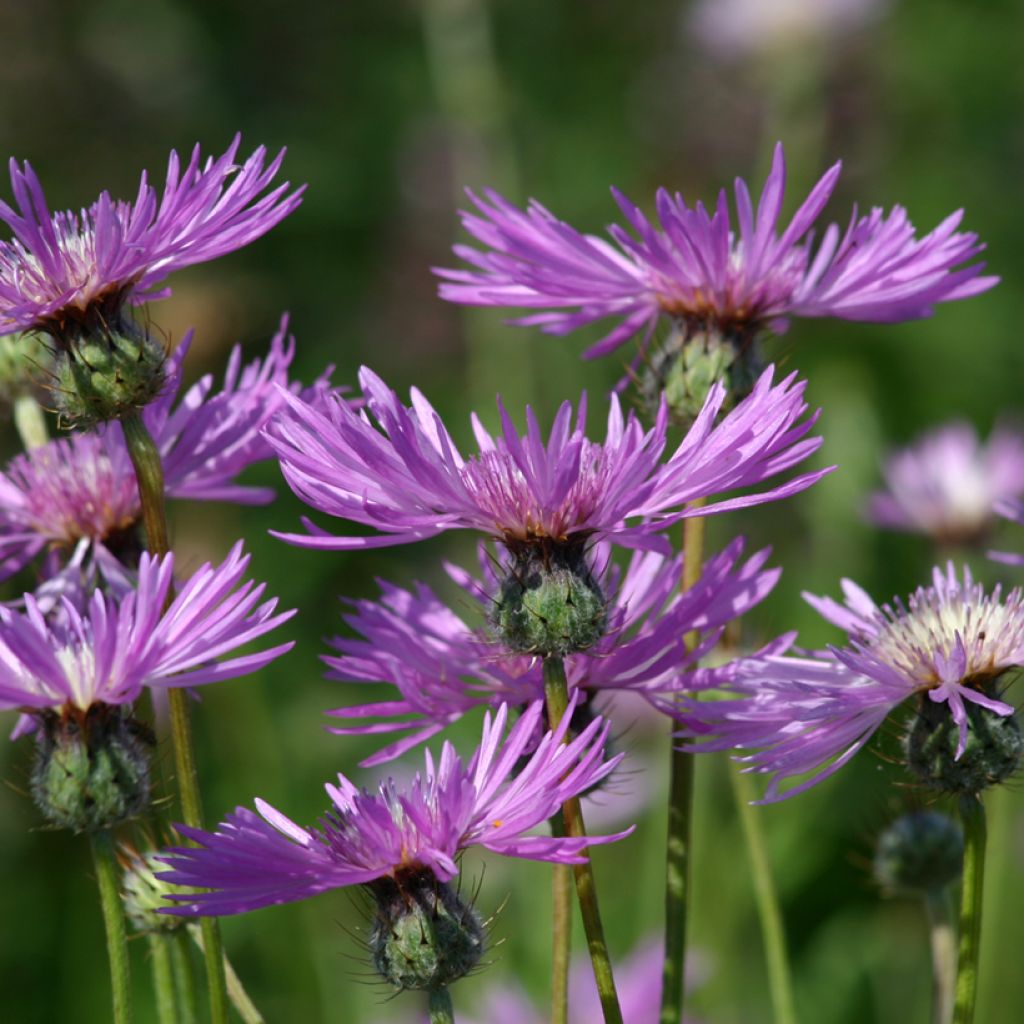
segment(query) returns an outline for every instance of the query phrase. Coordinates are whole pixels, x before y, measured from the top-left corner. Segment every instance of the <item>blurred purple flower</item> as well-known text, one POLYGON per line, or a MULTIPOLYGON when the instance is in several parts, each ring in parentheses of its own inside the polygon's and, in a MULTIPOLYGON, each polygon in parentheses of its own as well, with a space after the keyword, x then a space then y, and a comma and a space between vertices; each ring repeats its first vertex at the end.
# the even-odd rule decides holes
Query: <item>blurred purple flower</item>
MULTIPOLYGON (((288 335, 285 316, 265 358, 243 367, 240 345, 233 349, 221 389, 215 391, 213 375, 204 375, 177 401, 182 381, 182 366, 193 335, 187 335, 169 361, 167 389, 142 415, 162 456, 166 492, 169 497, 196 500, 222 500, 248 504, 268 503, 275 496, 272 490, 237 484, 235 478, 250 465, 273 455, 260 429, 283 402, 281 387, 298 390, 287 374, 295 353, 295 340, 288 335)), ((134 527, 140 515, 138 487, 120 425, 112 422, 98 433, 78 433, 17 455, 0 474, 0 579, 20 570, 48 546, 71 550, 81 538, 112 543, 134 527)))
POLYGON ((981 276, 984 264, 963 265, 984 249, 974 233, 957 233, 963 210, 949 216, 933 231, 919 240, 903 206, 895 206, 887 216, 880 207, 861 217, 855 207, 845 234, 832 223, 815 249, 811 228, 834 189, 841 166, 836 163, 813 188, 780 236, 778 231, 785 181, 785 159, 779 143, 756 213, 746 184, 737 177, 735 189, 738 235, 733 230, 724 189, 712 214, 700 202, 692 210, 679 194, 660 189, 655 200, 660 229, 617 189, 612 193, 638 239, 616 224, 607 229, 616 247, 593 235, 583 235, 533 200, 524 212, 490 190, 483 200, 469 193, 480 214, 462 213, 463 226, 484 248, 459 245, 454 250, 473 270, 436 269, 442 298, 470 305, 517 307, 541 310, 513 322, 561 335, 610 316, 617 326, 584 353, 589 358, 605 355, 644 330, 644 344, 662 313, 686 321, 696 328, 710 327, 727 336, 746 335, 763 328, 784 331, 791 316, 837 318, 863 321, 896 322, 930 316, 936 303, 975 295, 992 287, 999 279, 981 276))
MULTIPOLYGON (((331 730, 341 734, 405 734, 361 763, 365 766, 386 762, 441 731, 474 707, 505 702, 515 706, 544 698, 541 659, 507 653, 482 630, 472 630, 423 583, 412 593, 381 580, 381 600, 351 602, 355 611, 344 618, 361 638, 336 637, 331 643, 341 656, 324 656, 332 679, 393 684, 399 698, 338 709, 328 714, 359 723, 331 730)), ((769 553, 766 549, 740 564, 743 540, 737 537, 725 551, 707 560, 699 580, 681 595, 682 557, 667 559, 653 552, 635 552, 622 578, 615 568, 608 571, 610 602, 608 628, 594 647, 564 659, 570 690, 581 691, 581 703, 608 692, 626 690, 642 696, 660 711, 675 715, 679 690, 713 686, 728 673, 730 668, 698 669, 698 661, 717 644, 725 624, 760 602, 773 588, 781 571, 763 568, 769 553), (685 635, 693 629, 705 635, 692 651, 686 650, 685 635)), ((486 583, 451 565, 447 571, 485 613, 499 582, 495 569, 480 550, 486 583)))
POLYGON ((135 589, 116 600, 96 589, 81 609, 65 595, 47 617, 32 595, 25 596, 26 612, 20 613, 0 606, 0 710, 83 712, 95 704, 118 705, 133 703, 145 688, 191 687, 254 672, 294 646, 290 642, 266 650, 221 661, 217 659, 272 630, 295 614, 291 611, 275 614, 276 598, 258 605, 265 587, 242 580, 249 561, 238 543, 221 566, 204 565, 182 586, 166 611, 165 605, 173 577, 173 555, 158 559, 143 553, 135 589))
POLYGON ((114 201, 106 191, 86 210, 50 213, 41 184, 27 161, 21 169, 13 159, 10 164, 11 183, 19 212, 0 201, 0 215, 16 236, 9 242, 0 242, 0 332, 31 329, 47 330, 59 336, 88 324, 97 313, 99 324, 113 324, 125 302, 136 304, 170 294, 156 289, 172 271, 210 260, 244 246, 269 230, 298 206, 303 188, 289 194, 287 181, 266 193, 284 158, 284 149, 268 165, 266 147, 258 147, 240 167, 235 161, 241 138, 238 134, 220 158, 202 160, 198 144, 183 171, 176 151, 170 154, 163 194, 159 196, 143 171, 135 202, 114 201))
POLYGON ((883 527, 927 534, 939 543, 974 543, 984 539, 995 519, 995 507, 1000 501, 1024 496, 1024 434, 1006 429, 996 429, 985 444, 980 442, 974 428, 966 422, 953 422, 926 433, 911 445, 892 454, 884 461, 883 472, 887 489, 871 496, 867 510, 869 518, 883 527))
POLYGON ((758 750, 742 758, 753 772, 773 775, 763 802, 770 802, 797 794, 828 777, 863 747, 891 711, 914 695, 926 696, 932 703, 945 703, 959 732, 958 759, 966 748, 968 729, 967 701, 1002 716, 1013 715, 1014 708, 984 692, 1003 671, 1024 664, 1024 596, 1018 587, 1003 600, 998 585, 989 596, 964 567, 961 581, 950 562, 945 571, 934 569, 932 586, 917 588, 905 605, 901 600, 879 607, 853 581, 843 580, 844 606, 827 597, 804 596, 821 615, 850 634, 847 645, 803 657, 774 656, 744 660, 724 689, 737 699, 685 701, 685 709, 709 736, 694 742, 694 750, 720 750, 738 747, 758 750), (811 773, 810 777, 783 793, 778 789, 786 780, 811 773))
POLYGON ((598 718, 574 740, 563 743, 571 714, 566 714, 557 730, 547 733, 525 763, 520 762, 541 720, 542 704, 535 703, 522 715, 502 741, 508 715, 507 705, 485 716, 480 746, 467 767, 447 742, 437 763, 427 753, 425 771, 400 790, 392 779, 382 782, 376 795, 357 788, 343 774, 326 788, 334 806, 312 829, 302 828, 260 799, 255 801, 258 814, 240 806, 212 833, 178 825, 178 831, 199 846, 171 849, 164 858, 172 869, 159 877, 173 883, 213 890, 200 893, 187 892, 170 897, 187 904, 164 912, 194 915, 232 914, 301 899, 332 889, 425 869, 444 882, 456 877, 458 853, 473 845, 508 856, 564 863, 581 863, 587 846, 612 841, 625 835, 573 838, 523 834, 546 821, 563 802, 602 781, 616 766, 621 758, 602 761, 608 726, 598 718))
POLYGON ((322 512, 375 528, 377 536, 333 536, 304 519, 310 535, 276 534, 291 543, 313 548, 344 549, 390 546, 434 536, 450 529, 475 529, 512 544, 549 539, 557 543, 607 539, 623 546, 668 550, 660 531, 687 516, 710 514, 779 499, 807 488, 830 470, 807 473, 770 490, 686 509, 686 503, 737 488, 756 486, 805 459, 820 446, 820 438, 806 437, 818 415, 805 417, 804 384, 791 375, 774 387, 771 368, 763 374, 750 395, 714 425, 726 392, 719 384, 713 387, 700 415, 669 460, 662 462, 668 424, 664 406, 653 427, 646 432, 632 412, 626 418, 613 395, 604 443, 589 441, 584 434, 586 402, 582 399, 574 422, 571 402, 562 403, 546 444, 533 412, 527 408, 528 433, 521 438, 501 403, 502 434, 493 438, 474 415, 471 421, 480 453, 464 459, 436 412, 417 389, 411 390, 412 408, 405 406, 379 377, 365 367, 359 372, 367 409, 358 411, 341 398, 312 405, 293 396, 267 429, 288 483, 303 501, 322 512))

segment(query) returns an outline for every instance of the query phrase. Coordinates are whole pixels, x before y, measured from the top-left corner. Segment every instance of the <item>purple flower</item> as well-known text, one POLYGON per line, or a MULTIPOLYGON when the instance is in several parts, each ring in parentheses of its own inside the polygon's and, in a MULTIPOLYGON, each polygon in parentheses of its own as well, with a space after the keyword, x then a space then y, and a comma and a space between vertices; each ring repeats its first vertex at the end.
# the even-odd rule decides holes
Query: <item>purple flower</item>
POLYGON ((283 150, 268 165, 266 149, 259 146, 240 167, 235 161, 241 138, 237 135, 222 156, 203 161, 197 144, 184 171, 175 152, 170 153, 163 193, 159 196, 143 171, 135 202, 115 201, 105 191, 86 211, 50 213, 41 184, 28 162, 21 169, 13 159, 10 165, 12 187, 19 211, 0 201, 0 218, 8 224, 16 237, 0 246, 0 330, 5 333, 26 329, 43 329, 60 336, 90 322, 93 313, 100 312, 100 322, 114 323, 125 301, 136 304, 168 295, 157 287, 175 270, 214 259, 243 246, 264 234, 298 206, 303 188, 289 194, 287 181, 266 193, 283 160, 283 150))
POLYGON ((144 688, 191 687, 254 672, 291 648, 292 643, 222 661, 216 660, 277 627, 295 612, 275 613, 276 598, 259 604, 264 588, 242 580, 249 562, 238 543, 221 566, 202 565, 181 588, 165 612, 165 605, 173 577, 173 555, 158 559, 143 553, 136 589, 116 600, 96 589, 82 609, 65 596, 48 618, 31 594, 25 596, 25 614, 0 607, 0 710, 84 712, 95 704, 122 705, 135 701, 144 688))
POLYGON ((1018 587, 1003 598, 998 586, 988 596, 965 567, 960 579, 949 562, 945 572, 934 568, 932 586, 918 588, 905 604, 900 599, 880 607, 855 583, 843 579, 844 605, 825 597, 804 596, 821 615, 850 634, 846 645, 805 657, 773 656, 746 660, 725 688, 735 699, 687 702, 686 710, 709 736, 695 745, 697 749, 751 748, 757 751, 744 757, 751 771, 772 775, 764 803, 799 793, 832 774, 862 748, 892 710, 914 695, 947 706, 958 733, 957 760, 963 755, 968 739, 968 704, 1002 716, 1012 715, 1015 708, 989 695, 995 681, 1007 669, 1024 664, 1024 596, 1018 587), (809 778, 783 793, 778 787, 787 780, 810 773, 809 778))
POLYGON ((680 196, 660 189, 655 200, 660 229, 617 189, 612 192, 636 237, 617 224, 607 229, 615 245, 575 230, 533 200, 524 212, 489 190, 483 200, 469 193, 479 213, 463 213, 463 226, 483 247, 456 246, 455 253, 475 269, 435 271, 447 281, 439 286, 442 298, 466 304, 540 309, 514 322, 560 335, 605 318, 615 318, 616 326, 584 354, 591 358, 607 354, 641 331, 649 333, 662 313, 701 327, 711 326, 728 336, 749 334, 763 327, 784 330, 790 316, 829 317, 865 321, 895 322, 930 316, 937 302, 969 297, 991 288, 999 279, 980 276, 984 264, 961 266, 983 250, 975 234, 956 232, 963 211, 954 213, 920 240, 902 207, 896 205, 887 216, 879 207, 860 217, 855 208, 845 233, 832 223, 815 248, 811 228, 834 189, 841 166, 837 163, 821 178, 780 235, 778 231, 785 181, 785 159, 779 143, 756 213, 746 183, 736 178, 735 192, 738 233, 734 232, 724 189, 712 214, 700 202, 692 210, 680 196))
POLYGON ((542 705, 532 704, 503 739, 508 713, 507 705, 485 716, 480 746, 466 767, 447 742, 437 762, 427 753, 425 771, 402 790, 389 778, 375 794, 357 788, 343 775, 325 787, 334 807, 311 829, 302 828, 260 799, 255 801, 258 814, 240 806, 212 833, 178 826, 179 833, 199 844, 196 848, 173 848, 164 859, 173 869, 160 877, 168 881, 213 891, 172 896, 187 905, 166 912, 199 915, 233 914, 300 899, 330 890, 426 869, 444 883, 458 873, 457 856, 471 845, 509 856, 563 863, 581 863, 587 846, 628 835, 573 838, 523 834, 546 821, 564 801, 599 783, 615 768, 620 758, 602 761, 608 726, 598 718, 574 740, 563 744, 570 714, 555 731, 547 733, 523 765, 520 761, 541 720, 542 705))
MULTIPOLYGON (((344 618, 361 638, 335 638, 331 643, 341 656, 324 656, 332 678, 344 681, 391 683, 398 691, 398 698, 337 709, 328 714, 358 723, 331 730, 341 734, 405 734, 362 763, 367 766, 388 761, 444 729, 476 706, 521 705, 544 698, 542 666, 536 657, 509 654, 482 629, 472 630, 423 583, 413 593, 381 580, 381 600, 351 602, 354 611, 344 618)), ((564 659, 570 690, 581 691, 581 702, 613 691, 633 691, 667 714, 677 713, 676 697, 681 690, 714 686, 724 670, 696 668, 700 659, 717 644, 725 624, 760 602, 774 587, 780 571, 763 568, 769 553, 766 549, 740 564, 743 541, 739 538, 707 562, 698 581, 682 595, 679 590, 683 558, 665 558, 654 552, 635 552, 622 578, 615 568, 608 570, 610 605, 608 629, 594 647, 564 659), (693 651, 686 649, 685 635, 693 629, 705 634, 693 651)), ((480 548, 486 583, 451 565, 447 571, 479 609, 485 613, 500 580, 480 548)))
POLYGON ((868 517, 883 527, 927 534, 939 543, 972 543, 983 539, 993 524, 996 504, 1024 495, 1024 436, 1014 430, 998 429, 983 445, 972 426, 965 422, 953 422, 926 433, 913 444, 890 455, 882 468, 887 490, 872 495, 868 507, 868 517))
MULTIPOLYGON (((287 318, 283 318, 266 357, 242 367, 240 346, 233 349, 221 389, 215 390, 212 374, 200 379, 177 401, 182 381, 182 365, 193 335, 188 334, 169 361, 169 382, 164 394, 144 409, 142 416, 162 456, 167 496, 195 500, 224 500, 255 505, 273 500, 272 490, 237 484, 235 478, 248 466, 273 454, 260 429, 283 402, 281 387, 298 388, 287 376, 295 351, 294 341, 287 333, 287 318)), ((72 549, 81 538, 114 545, 133 529, 140 516, 138 487, 120 425, 112 422, 98 433, 77 433, 16 456, 0 474, 0 579, 17 572, 46 548, 72 549)))
POLYGON ((305 520, 310 535, 277 534, 293 544, 324 549, 368 548, 406 543, 454 529, 474 529, 514 545, 546 540, 561 544, 606 539, 625 546, 668 549, 659 531, 688 515, 704 515, 778 499, 805 489, 830 470, 808 473, 769 490, 685 510, 687 502, 737 488, 756 486, 805 459, 820 446, 820 439, 806 436, 818 417, 805 415, 804 385, 792 375, 773 387, 771 368, 762 375, 751 394, 715 426, 726 389, 713 387, 700 415, 669 460, 662 462, 668 423, 664 406, 651 430, 645 430, 632 412, 626 418, 613 395, 604 442, 589 441, 584 433, 586 403, 582 400, 574 421, 571 403, 561 405, 546 444, 532 410, 527 410, 528 433, 521 438, 501 404, 502 434, 493 438, 474 415, 471 422, 480 452, 463 458, 437 413, 418 390, 412 389, 412 406, 407 408, 373 371, 363 367, 360 377, 367 408, 359 411, 337 397, 314 406, 290 395, 287 408, 269 424, 268 433, 290 487, 308 504, 322 512, 375 528, 377 536, 332 536, 305 520))

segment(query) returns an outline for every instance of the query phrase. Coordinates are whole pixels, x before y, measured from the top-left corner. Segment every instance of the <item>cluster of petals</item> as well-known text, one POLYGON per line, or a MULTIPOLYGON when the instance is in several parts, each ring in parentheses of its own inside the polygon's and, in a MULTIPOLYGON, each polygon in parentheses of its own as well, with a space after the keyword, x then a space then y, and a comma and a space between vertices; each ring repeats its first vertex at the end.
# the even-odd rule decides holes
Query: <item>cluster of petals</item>
POLYGON ((925 534, 941 542, 967 542, 982 538, 995 519, 997 504, 1024 496, 1024 434, 1005 428, 996 430, 984 444, 970 424, 959 421, 947 424, 925 434, 913 444, 890 455, 882 466, 886 489, 871 496, 867 511, 871 520, 884 527, 925 534))
POLYGON ((135 588, 116 599, 96 589, 81 609, 66 595, 47 614, 32 595, 26 595, 24 613, 0 606, 0 710, 87 709, 94 704, 118 705, 132 703, 144 688, 193 687, 254 672, 291 648, 291 643, 223 660, 217 660, 269 632, 295 613, 275 613, 276 598, 260 603, 264 587, 243 579, 249 560, 238 544, 220 566, 203 565, 182 585, 172 603, 164 610, 173 580, 173 555, 157 558, 143 553, 135 588))
POLYGON ((688 515, 702 515, 779 499, 804 490, 830 470, 807 473, 771 489, 686 510, 686 503, 735 489, 756 486, 802 461, 820 446, 820 438, 807 436, 818 415, 805 416, 804 384, 793 375, 773 386, 771 367, 761 376, 751 394, 715 424, 726 393, 721 384, 713 386, 701 412, 674 454, 662 462, 669 417, 663 406, 654 425, 647 431, 632 412, 626 418, 613 395, 604 442, 589 441, 584 432, 586 402, 582 399, 575 415, 571 402, 561 405, 546 443, 533 412, 527 409, 527 434, 521 437, 500 402, 502 430, 496 437, 488 433, 475 415, 471 419, 479 453, 464 458, 432 405, 414 388, 409 408, 371 371, 363 367, 359 379, 367 401, 361 410, 340 397, 309 403, 294 395, 267 428, 287 481, 302 500, 320 512, 375 528, 377 535, 335 537, 306 520, 309 535, 282 534, 285 540, 307 547, 335 549, 367 548, 407 543, 454 529, 473 529, 505 541, 608 539, 624 546, 666 549, 663 528, 688 515))
POLYGON ((299 205, 302 189, 289 193, 287 181, 266 192, 281 166, 284 150, 268 163, 266 148, 258 147, 240 166, 235 162, 241 139, 237 135, 221 157, 203 159, 197 145, 184 169, 175 151, 171 151, 162 195, 151 184, 143 171, 135 201, 114 201, 106 191, 86 210, 51 214, 39 179, 29 164, 10 163, 11 184, 18 211, 0 201, 0 217, 15 234, 9 242, 0 242, 0 332, 7 333, 80 318, 93 304, 107 300, 141 302, 168 294, 155 290, 172 271, 222 256, 260 237, 299 205))
MULTIPOLYGON (((353 611, 343 617, 359 637, 336 637, 331 643, 340 656, 324 656, 332 678, 352 682, 385 682, 397 688, 397 698, 341 708, 329 714, 358 723, 331 730, 341 734, 403 734, 363 763, 364 767, 388 761, 447 727, 475 706, 505 703, 519 707, 544 697, 541 661, 533 657, 508 653, 483 630, 473 630, 424 583, 409 591, 381 581, 381 599, 352 601, 353 611)), ((724 678, 725 669, 697 668, 699 660, 717 644, 725 624, 759 603, 774 588, 780 570, 763 568, 769 552, 765 549, 741 564, 742 538, 735 539, 726 550, 708 560, 699 579, 684 593, 679 593, 682 557, 666 558, 655 552, 635 552, 622 576, 614 568, 608 571, 609 619, 606 632, 594 647, 564 659, 569 686, 586 700, 600 693, 625 690, 637 693, 666 714, 676 714, 679 690, 711 687, 724 678), (700 643, 688 651, 685 638, 691 630, 703 634, 700 643)), ((468 597, 467 604, 485 612, 500 584, 494 567, 481 548, 484 582, 451 565, 447 571, 468 597)))
POLYGON ((582 863, 587 845, 611 841, 627 834, 575 838, 524 834, 546 821, 564 801, 603 781, 621 758, 603 759, 609 725, 598 718, 577 737, 565 743, 570 714, 523 760, 542 718, 542 704, 531 705, 505 735, 508 708, 503 704, 494 715, 485 715, 480 744, 467 766, 446 742, 437 763, 427 752, 424 771, 401 789, 391 778, 381 783, 376 794, 358 788, 343 775, 325 787, 334 807, 312 828, 303 828, 258 798, 255 812, 239 806, 213 833, 178 825, 178 831, 198 846, 170 850, 162 857, 172 868, 160 877, 173 883, 211 890, 170 896, 184 905, 167 912, 197 915, 232 914, 301 899, 335 888, 367 883, 405 871, 426 869, 445 882, 458 873, 457 857, 471 845, 508 856, 562 863, 582 863))
POLYGON ((966 747, 969 726, 967 701, 1002 716, 1014 714, 1014 707, 987 693, 1003 671, 1024 664, 1024 594, 1016 588, 1003 599, 1000 586, 987 595, 965 567, 960 577, 950 562, 944 570, 934 568, 932 586, 918 588, 905 603, 901 600, 879 607, 862 589, 849 580, 843 580, 844 604, 827 597, 804 596, 824 618, 848 632, 848 644, 800 657, 776 655, 745 660, 725 687, 728 699, 685 702, 701 737, 693 746, 705 750, 744 748, 756 751, 743 757, 751 771, 772 775, 764 800, 772 801, 801 792, 835 772, 862 748, 892 710, 918 693, 935 703, 945 703, 959 732, 957 758, 966 747), (809 777, 782 793, 780 785, 802 775, 809 777))
MULTIPOLYGON (((281 387, 297 389, 287 376, 296 349, 284 319, 266 357, 243 366, 240 346, 233 349, 222 386, 216 390, 213 375, 205 375, 178 398, 182 382, 182 366, 193 336, 187 335, 168 361, 168 384, 163 394, 145 408, 142 415, 162 456, 166 495, 172 498, 260 503, 273 500, 272 490, 237 484, 235 478, 248 466, 273 455, 260 430, 283 402, 281 387)), ((132 527, 140 515, 138 486, 120 425, 114 421, 95 433, 76 433, 32 449, 12 459, 0 474, 0 579, 24 567, 48 545, 71 550, 82 537, 98 542, 132 527)))
POLYGON ((713 213, 701 204, 691 209, 680 195, 660 190, 655 201, 660 228, 617 190, 612 191, 635 236, 618 224, 608 227, 614 245, 596 236, 582 234, 533 200, 524 212, 490 190, 484 200, 469 193, 479 213, 463 213, 463 226, 484 248, 459 245, 454 250, 473 270, 435 270, 445 280, 440 287, 441 297, 462 304, 540 309, 514 322, 561 335, 610 316, 618 321, 612 330, 585 353, 589 358, 606 354, 654 324, 662 313, 714 324, 728 332, 749 327, 785 328, 789 316, 834 317, 851 320, 893 322, 929 316, 937 302, 969 297, 991 288, 999 279, 980 276, 984 264, 964 265, 983 249, 975 234, 957 232, 963 211, 957 211, 919 240, 904 208, 896 206, 887 214, 879 207, 860 217, 855 208, 846 231, 831 223, 815 248, 812 228, 835 187, 841 167, 837 162, 816 184, 780 235, 779 227, 786 177, 784 154, 780 143, 756 210, 744 180, 734 181, 738 233, 733 229, 726 192, 722 189, 713 213))

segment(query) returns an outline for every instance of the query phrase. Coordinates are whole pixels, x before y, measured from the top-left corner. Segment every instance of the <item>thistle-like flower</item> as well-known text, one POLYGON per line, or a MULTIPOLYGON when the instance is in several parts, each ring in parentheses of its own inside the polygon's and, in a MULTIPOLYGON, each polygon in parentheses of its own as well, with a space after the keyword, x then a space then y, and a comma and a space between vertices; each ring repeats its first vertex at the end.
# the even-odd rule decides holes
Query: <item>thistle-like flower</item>
POLYGON ((388 779, 375 794, 359 789, 344 776, 325 787, 334 807, 314 827, 303 828, 258 798, 257 813, 239 806, 213 833, 177 826, 180 833, 198 846, 172 849, 163 857, 172 869, 160 877, 168 881, 209 891, 175 895, 180 906, 165 912, 192 915, 225 915, 301 899, 336 888, 405 878, 426 872, 443 883, 458 875, 458 854, 472 845, 508 856, 562 863, 582 863, 587 846, 610 841, 626 835, 575 838, 525 834, 548 819, 564 801, 582 793, 608 776, 621 758, 602 759, 609 726, 598 718, 576 738, 564 743, 570 715, 553 731, 547 732, 525 762, 521 761, 541 720, 542 705, 532 704, 505 735, 508 706, 486 714, 479 748, 467 766, 447 742, 437 762, 427 753, 424 775, 417 774, 405 789, 388 779))
POLYGON ((867 510, 868 517, 882 527, 926 534, 940 544, 972 544, 983 540, 995 521, 997 504, 1024 496, 1024 435, 1008 429, 997 429, 985 443, 981 443, 973 427, 965 422, 954 422, 928 432, 911 445, 890 455, 882 466, 886 489, 871 496, 867 510))
MULTIPOLYGON (((525 705, 544 696, 543 672, 537 657, 507 653, 493 635, 493 627, 472 629, 428 587, 420 583, 413 592, 382 582, 380 600, 352 602, 353 611, 344 618, 360 638, 336 637, 331 643, 341 656, 324 656, 332 678, 344 681, 390 683, 399 691, 394 699, 340 708, 328 714, 354 723, 331 730, 343 735, 401 733, 401 737, 362 763, 368 766, 388 761, 439 732, 476 706, 525 705)), ((698 662, 718 642, 725 624, 750 609, 771 592, 780 570, 766 569, 767 549, 740 563, 743 541, 739 538, 705 564, 700 579, 681 595, 682 557, 666 558, 654 552, 636 552, 621 576, 615 567, 597 573, 610 600, 605 633, 590 649, 566 656, 565 666, 570 692, 578 691, 581 710, 596 697, 618 691, 634 692, 668 715, 677 714, 676 698, 681 690, 712 687, 728 675, 732 667, 698 668, 698 662), (692 630, 702 633, 701 642, 689 651, 684 637, 692 630)), ((486 556, 481 545, 482 581, 453 566, 447 566, 450 577, 466 591, 466 604, 483 616, 491 613, 503 573, 486 556)))
POLYGON ((263 235, 298 206, 303 188, 290 193, 287 181, 267 192, 283 161, 284 150, 268 163, 266 148, 258 147, 240 166, 235 162, 241 139, 237 135, 221 157, 203 159, 197 144, 184 170, 175 151, 171 151, 162 195, 150 184, 144 171, 134 202, 114 201, 106 191, 87 209, 51 214, 40 181, 28 163, 20 167, 12 160, 9 168, 17 210, 0 201, 0 217, 14 232, 13 240, 0 243, 0 334, 21 330, 43 330, 66 342, 97 328, 107 331, 119 327, 123 307, 167 296, 160 286, 173 271, 210 260, 235 250, 263 235))
POLYGON ((756 751, 742 758, 752 771, 773 776, 764 799, 768 802, 799 793, 832 774, 864 746, 892 710, 916 697, 916 715, 906 739, 906 764, 925 784, 954 792, 973 793, 1010 775, 1020 760, 1022 745, 1013 706, 1000 699, 1004 673, 1024 664, 1024 595, 1018 587, 1004 598, 998 586, 988 595, 965 568, 960 579, 950 562, 945 571, 934 569, 932 586, 918 588, 907 601, 878 607, 857 584, 843 580, 845 603, 804 595, 820 614, 849 633, 847 645, 806 657, 773 656, 746 660, 723 688, 737 699, 687 701, 685 711, 692 716, 695 731, 707 734, 693 745, 702 750, 744 748, 756 751), (783 782, 806 775, 810 776, 784 793, 779 791, 783 782))
POLYGON ((780 143, 756 210, 745 182, 735 179, 737 231, 733 229, 726 192, 720 192, 713 214, 700 203, 691 209, 680 195, 661 189, 655 198, 660 229, 617 189, 612 192, 636 237, 617 224, 608 229, 613 242, 582 234, 533 201, 524 212, 490 190, 483 200, 469 193, 479 213, 463 213, 463 226, 484 248, 457 246, 454 252, 474 269, 436 271, 443 279, 441 297, 464 304, 539 309, 515 322, 561 336, 600 319, 615 318, 616 326, 584 354, 592 358, 607 354, 641 332, 649 333, 662 314, 685 322, 689 331, 710 330, 725 338, 750 337, 762 329, 784 330, 790 317, 835 317, 849 320, 895 322, 930 316, 936 303, 973 296, 993 286, 998 278, 981 276, 984 264, 969 263, 983 248, 974 233, 959 233, 960 210, 919 240, 903 206, 896 206, 887 214, 879 207, 860 217, 855 208, 845 233, 832 223, 815 248, 811 229, 834 189, 841 168, 838 163, 825 173, 780 234, 778 230, 785 183, 785 159, 780 143))

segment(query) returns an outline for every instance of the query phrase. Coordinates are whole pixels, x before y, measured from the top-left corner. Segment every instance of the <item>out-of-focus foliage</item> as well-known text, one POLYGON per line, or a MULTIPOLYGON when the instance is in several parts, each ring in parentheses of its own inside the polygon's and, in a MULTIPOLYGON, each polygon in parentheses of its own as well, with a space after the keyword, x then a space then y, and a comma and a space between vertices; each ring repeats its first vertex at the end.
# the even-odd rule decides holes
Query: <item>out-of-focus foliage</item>
MULTIPOLYGON (((880 598, 913 589, 933 558, 925 540, 873 531, 859 517, 884 447, 957 415, 987 431, 999 415, 1019 413, 1024 357, 1018 326, 1024 319, 1024 72, 1019 58, 1024 6, 1005 0, 978 6, 946 0, 896 0, 864 24, 724 60, 699 49, 686 4, 661 0, 628 5, 608 0, 418 0, 277 5, 210 0, 1 2, 0 149, 34 164, 56 208, 87 203, 102 189, 131 194, 141 166, 160 172, 169 147, 219 149, 241 128, 247 145, 289 146, 286 176, 311 185, 300 211, 246 251, 175 277, 175 296, 152 312, 174 340, 196 325, 189 375, 220 367, 229 344, 244 339, 256 354, 289 308, 306 379, 333 361, 341 384, 366 360, 396 387, 420 386, 467 441, 471 403, 494 425, 493 392, 500 387, 514 410, 529 398, 543 416, 587 386, 597 411, 622 362, 578 363, 587 338, 555 340, 438 302, 429 266, 451 263, 457 189, 496 183, 518 202, 532 195, 578 226, 598 231, 618 214, 607 191, 614 182, 639 201, 662 184, 707 201, 736 174, 762 176, 775 138, 786 142, 792 193, 798 196, 835 157, 845 161, 833 215, 844 219, 851 204, 905 204, 922 231, 962 204, 1004 284, 981 298, 941 308, 933 320, 900 326, 799 322, 770 354, 810 377, 809 398, 823 407, 824 455, 842 470, 797 499, 714 522, 712 544, 739 530, 774 546, 784 580, 745 626, 750 641, 795 627, 809 646, 834 638, 798 598, 802 589, 829 593, 849 574, 880 598)), ((300 509, 270 465, 252 477, 280 485, 281 499, 268 509, 177 509, 172 533, 184 568, 223 554, 239 534, 254 551, 253 572, 301 614, 285 628, 300 646, 258 677, 206 689, 195 716, 207 816, 212 820, 258 793, 301 822, 323 810, 322 782, 375 749, 366 741, 327 735, 320 712, 355 696, 321 677, 322 638, 340 627, 334 595, 372 596, 373 576, 438 581, 441 556, 471 561, 471 539, 457 536, 378 553, 322 554, 284 547, 265 530, 294 528, 300 509)), ((762 811, 785 908, 802 1020, 816 1024, 926 1022, 929 976, 924 916, 913 902, 881 899, 869 879, 872 837, 909 802, 922 802, 883 758, 869 752, 811 794, 762 811)), ((109 993, 96 893, 83 841, 41 828, 26 791, 30 740, 0 747, 1 964, 5 1019, 23 1024, 107 1021, 109 993)), ((355 938, 366 909, 337 894, 224 922, 229 953, 268 1021, 379 1022, 412 1010, 415 996, 387 1003, 355 938)), ((758 926, 724 759, 700 762, 692 939, 712 964, 693 1009, 716 1024, 769 1020, 758 926)), ((1013 785, 994 795, 979 1020, 994 1024, 1018 1021, 1024 992, 1017 951, 1024 936, 1024 799, 1013 785)), ((492 930, 503 942, 492 967, 456 989, 456 1007, 501 974, 542 996, 547 982, 549 872, 542 865, 466 859, 486 915, 509 897, 492 930)), ((621 956, 660 922, 664 785, 655 774, 643 784, 658 791, 631 840, 594 852, 598 881, 623 880, 602 893, 613 953, 621 956)), ((663 737, 636 725, 620 741, 656 769, 667 759, 663 737)), ((134 944, 139 1020, 153 1019, 144 943, 134 944)), ((1018 571, 975 562, 981 576, 1017 582, 1018 571)), ((162 744, 157 757, 169 774, 170 750, 162 744)), ((1002 547, 1024 547, 1011 529, 1002 547)))

